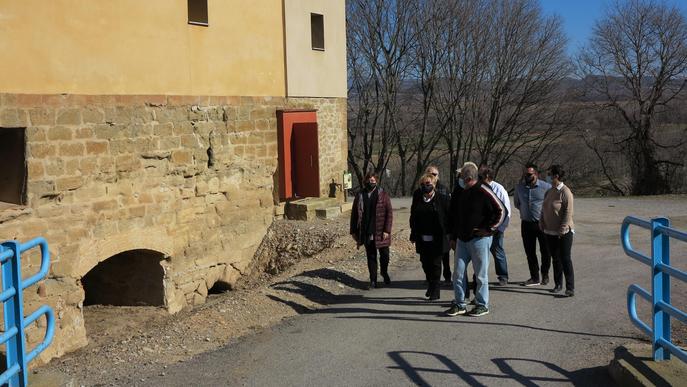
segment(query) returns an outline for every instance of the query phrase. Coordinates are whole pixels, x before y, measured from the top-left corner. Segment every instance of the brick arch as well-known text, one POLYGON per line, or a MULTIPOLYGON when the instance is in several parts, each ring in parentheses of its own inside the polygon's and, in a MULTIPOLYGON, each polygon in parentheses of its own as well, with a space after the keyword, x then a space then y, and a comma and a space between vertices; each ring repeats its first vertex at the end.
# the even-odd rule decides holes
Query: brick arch
POLYGON ((147 250, 160 253, 164 256, 173 256, 173 238, 168 234, 164 228, 149 228, 144 231, 136 230, 124 233, 120 233, 101 239, 83 241, 79 249, 78 260, 73 273, 75 278, 81 278, 92 269, 101 262, 111 257, 124 252, 132 250, 147 250))

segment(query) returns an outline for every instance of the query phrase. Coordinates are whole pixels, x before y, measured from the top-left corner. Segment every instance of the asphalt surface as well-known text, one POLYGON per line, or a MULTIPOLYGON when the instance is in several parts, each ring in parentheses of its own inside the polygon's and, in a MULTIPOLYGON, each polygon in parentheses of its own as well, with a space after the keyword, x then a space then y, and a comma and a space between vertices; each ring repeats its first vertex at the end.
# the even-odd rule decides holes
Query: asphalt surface
MULTIPOLYGON (((516 283, 529 277, 520 237, 517 210, 506 234, 506 247, 511 283, 505 287, 491 286, 491 314, 481 317, 446 317, 442 313, 452 298, 452 290, 443 287, 440 303, 430 303, 424 300, 423 275, 419 265, 391 273, 393 282, 389 287, 353 293, 320 310, 291 319, 254 335, 240 339, 219 350, 204 354, 165 370, 164 375, 134 375, 131 384, 177 386, 322 386, 388 386, 421 385, 425 386, 486 385, 611 385, 606 368, 617 346, 637 341, 642 335, 629 321, 626 310, 626 291, 629 284, 636 283, 648 288, 649 269, 624 255, 618 241, 620 223, 625 215, 631 214, 646 217, 669 214, 679 226, 687 227, 687 196, 652 199, 577 199, 575 209, 576 230, 573 251, 577 296, 567 299, 547 292, 553 285, 525 288, 516 283)), ((407 227, 407 201, 394 200, 396 227, 407 227)), ((684 267, 686 246, 674 244, 673 262, 684 267)), ((679 308, 685 310, 685 285, 673 297, 679 308)), ((646 232, 634 230, 637 247, 647 246, 640 239, 648 239, 646 232)), ((490 281, 495 281, 492 261, 490 265, 490 281)))

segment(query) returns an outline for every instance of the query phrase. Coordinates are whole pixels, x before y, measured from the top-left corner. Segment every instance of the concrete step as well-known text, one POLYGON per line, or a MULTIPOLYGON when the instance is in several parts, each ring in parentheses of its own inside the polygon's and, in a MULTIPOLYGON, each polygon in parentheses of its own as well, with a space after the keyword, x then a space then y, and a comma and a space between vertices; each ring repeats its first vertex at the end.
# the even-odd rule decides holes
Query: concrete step
POLYGON ((341 210, 340 206, 336 205, 338 206, 333 206, 324 208, 316 209, 315 212, 317 217, 321 219, 332 219, 337 217, 341 214, 341 210))
POLYGON ((321 209, 325 209, 331 207, 339 207, 339 203, 338 199, 325 197, 327 198, 308 198, 291 201, 286 204, 285 209, 285 214, 287 219, 302 220, 311 220, 317 218, 316 210, 321 209))
POLYGON ((345 213, 351 211, 352 209, 353 203, 351 202, 343 202, 345 203, 341 203, 340 206, 341 213, 345 213))

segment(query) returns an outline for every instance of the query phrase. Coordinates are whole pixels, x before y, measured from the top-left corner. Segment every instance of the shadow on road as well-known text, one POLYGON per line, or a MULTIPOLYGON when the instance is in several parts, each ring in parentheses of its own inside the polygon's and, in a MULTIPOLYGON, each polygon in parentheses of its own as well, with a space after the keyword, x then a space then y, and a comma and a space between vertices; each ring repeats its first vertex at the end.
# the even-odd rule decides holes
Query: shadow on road
POLYGON ((407 351, 394 351, 387 354, 398 366, 388 367, 392 369, 401 369, 414 384, 421 386, 430 386, 431 384, 421 376, 433 373, 455 375, 463 382, 471 386, 487 386, 479 382, 475 377, 485 377, 499 379, 498 384, 502 384, 506 381, 515 381, 525 386, 536 386, 543 382, 556 382, 571 383, 577 386, 610 385, 611 381, 605 367, 598 367, 582 369, 575 371, 568 371, 552 363, 533 359, 511 358, 495 358, 491 361, 500 369, 501 374, 491 373, 469 372, 444 355, 429 352, 407 351), (556 373, 559 376, 547 376, 527 375, 516 370, 518 363, 535 363, 543 366, 556 373), (420 361, 424 364, 438 363, 436 368, 421 366, 415 366, 410 358, 420 361))
MULTIPOLYGON (((420 297, 368 297, 358 294, 349 294, 337 295, 316 285, 296 280, 291 280, 273 284, 271 288, 300 295, 312 302, 322 305, 331 306, 323 309, 314 309, 304 305, 272 295, 267 295, 270 299, 287 305, 300 314, 310 313, 342 315, 337 318, 354 319, 387 320, 433 323, 468 324, 477 324, 487 326, 497 326, 592 337, 631 339, 637 339, 633 336, 628 336, 571 331, 515 323, 503 322, 478 321, 464 318, 449 318, 439 311, 385 309, 372 307, 376 306, 424 306, 429 305, 428 301, 420 297), (419 318, 423 316, 428 318, 419 318)), ((334 279, 355 288, 365 283, 354 278, 344 273, 329 269, 320 269, 304 273, 300 276, 334 279)), ((424 289, 423 281, 396 281, 389 287, 405 289, 424 289)), ((540 294, 528 291, 523 291, 527 293, 540 294)), ((440 305, 439 302, 432 305, 440 305)))

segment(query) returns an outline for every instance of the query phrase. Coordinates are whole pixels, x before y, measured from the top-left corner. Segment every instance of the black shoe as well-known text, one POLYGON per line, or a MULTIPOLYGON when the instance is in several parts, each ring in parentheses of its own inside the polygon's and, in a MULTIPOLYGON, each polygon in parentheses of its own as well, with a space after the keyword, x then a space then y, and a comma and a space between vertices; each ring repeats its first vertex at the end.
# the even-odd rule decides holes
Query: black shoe
POLYGON ((485 315, 489 313, 489 309, 485 306, 481 305, 477 305, 469 312, 468 313, 469 316, 477 317, 485 315))
POLYGON ((430 290, 428 289, 425 293, 425 297, 427 298, 430 297, 430 290))
POLYGON ((445 286, 449 287, 453 287, 453 281, 451 280, 445 280, 444 283, 445 286))
POLYGON ((570 297, 574 297, 575 293, 574 290, 566 290, 565 292, 565 296, 570 297))
POLYGON ((549 291, 552 293, 558 293, 562 291, 562 286, 560 285, 555 285, 555 287, 549 291))
POLYGON ((529 287, 532 286, 537 286, 541 284, 539 281, 540 280, 535 280, 531 278, 526 281, 520 284, 523 286, 529 287))
POLYGON ((549 282, 549 277, 547 276, 543 276, 541 281, 540 284, 543 285, 547 285, 549 282))
POLYGON ((376 288, 379 288, 379 284, 375 281, 370 281, 370 283, 368 289, 369 290, 376 288))
POLYGON ((388 274, 382 274, 383 278, 384 278, 384 282, 386 285, 390 285, 391 283, 391 282, 390 278, 388 274))
POLYGON ((498 281, 499 286, 506 286, 508 284, 508 280, 505 278, 499 278, 498 281))
POLYGON ((461 315, 466 313, 466 308, 453 304, 452 305, 449 309, 445 311, 445 314, 449 316, 454 316, 461 315))

